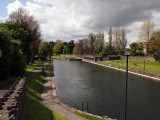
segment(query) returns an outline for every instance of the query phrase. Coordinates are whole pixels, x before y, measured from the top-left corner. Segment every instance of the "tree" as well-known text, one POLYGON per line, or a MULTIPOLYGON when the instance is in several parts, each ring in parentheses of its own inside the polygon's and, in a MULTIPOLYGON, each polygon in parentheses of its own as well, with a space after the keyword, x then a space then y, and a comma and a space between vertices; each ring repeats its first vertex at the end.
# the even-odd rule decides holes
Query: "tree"
POLYGON ((51 51, 53 51, 53 47, 52 44, 51 44, 48 42, 45 41, 40 43, 39 52, 38 51, 39 55, 40 57, 41 55, 41 57, 46 59, 48 57, 52 58, 51 57, 53 52, 51 51))
POLYGON ((94 50, 95 52, 94 47, 94 42, 96 41, 96 37, 94 33, 90 33, 88 37, 89 41, 90 46, 89 44, 90 48, 90 54, 93 55, 94 55, 94 50))
POLYGON ((118 54, 124 54, 124 50, 125 50, 127 44, 126 33, 124 29, 120 28, 114 28, 113 35, 115 48, 118 54))
POLYGON ((27 60, 28 61, 34 61, 34 56, 38 51, 39 45, 41 40, 40 36, 41 37, 40 27, 38 22, 33 16, 29 15, 25 9, 21 8, 20 8, 16 11, 12 12, 9 16, 8 21, 13 22, 19 23, 21 27, 25 30, 27 30, 28 34, 26 39, 20 39, 22 43, 22 51, 26 54, 27 60))
POLYGON ((148 45, 149 53, 153 54, 151 55, 156 54, 160 54, 160 30, 158 30, 154 32, 153 33, 150 40, 148 45))
POLYGON ((138 55, 142 55, 143 51, 143 45, 144 47, 143 42, 138 42, 138 48, 136 52, 138 55))
POLYGON ((124 52, 126 48, 127 42, 126 33, 124 29, 121 29, 121 54, 124 54, 124 52))
POLYGON ((24 74, 25 72, 25 58, 20 48, 21 43, 19 41, 13 39, 11 40, 12 46, 11 47, 12 51, 11 49, 11 56, 10 54, 11 60, 11 64, 10 62, 11 68, 11 75, 14 76, 19 76, 24 74))
POLYGON ((63 52, 63 54, 67 54, 71 53, 71 49, 66 45, 64 45, 63 52))
POLYGON ((154 23, 151 19, 147 19, 149 20, 144 21, 139 32, 139 36, 138 37, 141 42, 143 42, 144 47, 143 45, 143 51, 146 51, 147 55, 148 53, 148 43, 151 38, 152 32, 153 34, 155 24, 154 23))
POLYGON ((54 47, 53 50, 54 53, 57 54, 63 54, 64 43, 61 41, 57 41, 57 42, 54 47))
POLYGON ((96 34, 94 44, 93 43, 94 47, 94 55, 99 55, 100 51, 101 53, 103 48, 104 42, 104 33, 100 32, 96 34))
POLYGON ((0 25, 0 49, 2 50, 3 54, 2 58, 0 58, 0 62, 4 64, 0 64, 0 68, 4 68, 2 69, 0 69, 0 78, 1 80, 5 80, 10 76, 19 76, 24 74, 25 70, 25 62, 24 57, 20 48, 20 46, 21 42, 18 40, 13 39, 12 36, 13 35, 12 31, 10 31, 3 23, 1 24, 0 25))
POLYGON ((133 56, 137 55, 138 45, 138 43, 134 42, 130 44, 131 51, 131 55, 135 55, 133 56))
POLYGON ((109 43, 109 49, 112 49, 112 27, 110 27, 108 33, 109 38, 108 36, 109 43))
POLYGON ((68 53, 72 54, 73 53, 73 49, 75 45, 74 40, 70 40, 67 44, 67 54, 70 54, 68 53))
POLYGON ((83 43, 84 43, 83 40, 78 40, 75 45, 74 49, 73 50, 73 54, 76 55, 83 55, 84 54, 83 43))
POLYGON ((11 70, 10 72, 11 66, 10 67, 11 61, 11 57, 10 59, 11 51, 11 36, 9 32, 6 28, 2 27, 0 27, 0 48, 2 52, 3 55, 0 59, 0 64, 1 62, 0 66, 1 70, 0 68, 0 80, 5 80, 9 77, 11 70))

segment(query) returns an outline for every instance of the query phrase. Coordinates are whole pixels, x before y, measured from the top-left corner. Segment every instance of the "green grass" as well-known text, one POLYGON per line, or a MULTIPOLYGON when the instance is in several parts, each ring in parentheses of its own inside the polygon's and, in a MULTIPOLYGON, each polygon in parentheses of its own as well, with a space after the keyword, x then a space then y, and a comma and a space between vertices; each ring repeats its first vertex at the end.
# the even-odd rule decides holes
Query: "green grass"
POLYGON ((92 115, 84 113, 79 112, 75 112, 76 114, 82 117, 87 119, 88 120, 104 120, 106 119, 102 118, 92 115))
POLYGON ((26 68, 26 73, 34 72, 35 68, 43 64, 42 63, 41 61, 35 61, 34 64, 33 63, 30 67, 29 64, 26 68))
POLYGON ((59 55, 55 56, 53 56, 51 57, 55 59, 68 60, 75 59, 75 57, 70 55, 62 55, 58 56, 59 55))
MULTIPOLYGON (((57 113, 52 111, 43 105, 41 99, 41 94, 44 88, 45 77, 44 74, 40 73, 38 73, 34 78, 27 81, 26 90, 26 106, 25 111, 26 109, 25 115, 25 119, 28 120, 67 120, 66 118, 57 113)), ((37 65, 33 65, 33 70, 35 66, 37 67, 39 64, 38 62, 37 65)), ((48 65, 48 67, 52 66, 50 65, 52 64, 48 65)))
POLYGON ((45 76, 41 73, 40 73, 32 79, 27 82, 26 91, 26 114, 25 116, 26 120, 53 120, 54 116, 53 112, 44 106, 41 101, 41 97, 40 97, 42 90, 43 92, 44 85, 43 87, 45 76))
POLYGON ((49 61, 48 65, 47 66, 47 70, 51 71, 49 70, 51 70, 53 66, 51 65, 53 65, 53 61, 49 61))
MULTIPOLYGON (((158 62, 145 61, 145 70, 144 67, 144 61, 141 60, 137 61, 133 60, 129 60, 129 64, 127 65, 129 65, 129 69, 141 71, 150 73, 159 74, 160 74, 160 63, 158 62)), ((124 68, 125 70, 126 66, 126 60, 111 60, 109 61, 98 61, 97 63, 105 65, 109 65, 110 64, 111 66, 124 68)))

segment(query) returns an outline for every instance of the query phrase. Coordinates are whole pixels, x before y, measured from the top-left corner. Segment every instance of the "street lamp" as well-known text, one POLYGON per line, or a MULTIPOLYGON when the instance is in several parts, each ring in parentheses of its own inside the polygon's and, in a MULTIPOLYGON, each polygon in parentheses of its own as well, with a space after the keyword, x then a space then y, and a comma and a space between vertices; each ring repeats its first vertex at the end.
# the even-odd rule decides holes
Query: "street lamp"
POLYGON ((127 58, 126 61, 126 85, 125 89, 126 87, 125 94, 125 120, 126 120, 127 116, 127 89, 128 85, 127 87, 128 83, 128 58, 131 52, 131 51, 128 47, 125 51, 125 54, 127 58))

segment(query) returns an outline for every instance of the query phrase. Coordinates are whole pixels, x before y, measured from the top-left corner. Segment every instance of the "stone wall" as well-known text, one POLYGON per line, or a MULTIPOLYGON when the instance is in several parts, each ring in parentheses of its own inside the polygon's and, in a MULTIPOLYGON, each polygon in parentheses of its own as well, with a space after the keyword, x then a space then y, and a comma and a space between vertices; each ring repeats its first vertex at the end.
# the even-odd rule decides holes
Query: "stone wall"
POLYGON ((24 78, 16 80, 14 84, 7 90, 4 93, 2 98, 0 98, 0 120, 24 120, 24 111, 25 107, 24 109, 25 97, 25 90, 26 78, 24 78))

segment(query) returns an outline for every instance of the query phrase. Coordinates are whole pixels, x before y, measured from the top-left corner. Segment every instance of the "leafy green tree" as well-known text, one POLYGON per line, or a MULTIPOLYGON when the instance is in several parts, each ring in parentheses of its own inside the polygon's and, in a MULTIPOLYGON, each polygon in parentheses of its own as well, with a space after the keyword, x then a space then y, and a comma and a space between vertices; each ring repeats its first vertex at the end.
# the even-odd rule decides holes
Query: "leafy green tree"
POLYGON ((2 57, 0 59, 0 64, 1 62, 0 66, 1 70, 0 68, 0 80, 6 80, 10 75, 11 65, 10 67, 11 61, 11 57, 10 59, 11 51, 11 37, 10 33, 6 28, 2 27, 0 27, 0 48, 2 52, 2 57))
POLYGON ((138 42, 138 48, 136 52, 138 55, 142 55, 143 51, 143 42, 138 42))
POLYGON ((45 42, 41 42, 39 50, 39 54, 40 56, 45 58, 50 57, 51 58, 53 51, 52 53, 53 48, 52 44, 49 43, 49 42, 43 41, 45 42))
POLYGON ((131 54, 135 56, 136 54, 137 56, 138 44, 139 43, 134 42, 130 44, 131 52, 131 54))
POLYGON ((62 41, 58 41, 55 45, 53 49, 53 52, 56 54, 63 54, 64 43, 62 41))
POLYGON ((12 42, 11 50, 12 48, 11 53, 11 57, 10 55, 11 59, 11 64, 10 62, 11 68, 11 75, 14 76, 19 76, 24 74, 25 72, 25 57, 22 52, 20 48, 20 44, 22 44, 16 40, 12 40, 11 42, 12 42))
POLYGON ((67 49, 69 55, 69 53, 72 54, 73 53, 73 49, 75 45, 74 40, 70 40, 67 44, 67 49))
POLYGON ((12 38, 16 36, 13 36, 13 34, 14 30, 9 29, 7 25, 2 23, 0 25, 0 49, 2 50, 2 54, 3 54, 2 58, 0 58, 0 62, 4 64, 2 64, 1 63, 0 68, 4 68, 5 69, 0 69, 0 78, 5 80, 6 79, 10 76, 16 76, 23 75, 25 71, 25 64, 24 55, 23 55, 20 47, 21 43, 22 42, 18 39, 16 40, 12 38))
POLYGON ((12 38, 17 41, 20 42, 19 46, 22 50, 22 51, 26 57, 30 55, 29 45, 30 43, 28 41, 29 31, 23 28, 19 23, 15 22, 5 22, 7 23, 2 23, 0 26, 6 27, 10 32, 12 38))
MULTIPOLYGON (((39 24, 37 20, 24 9, 22 8, 20 8, 16 11, 12 12, 9 16, 8 21, 12 22, 16 22, 16 23, 20 24, 20 25, 25 31, 27 35, 25 35, 23 36, 27 38, 21 39, 19 40, 21 40, 23 49, 22 50, 25 54, 28 62, 30 61, 34 61, 34 57, 38 52, 39 45, 41 41, 41 33, 39 24)), ((22 33, 21 35, 23 35, 22 33)))
POLYGON ((63 54, 67 54, 71 53, 71 50, 68 46, 64 45, 63 52, 63 54))

